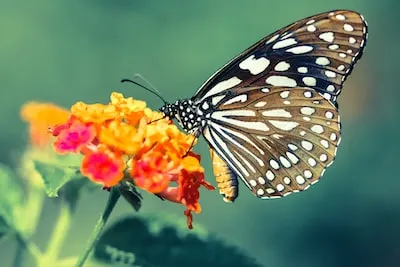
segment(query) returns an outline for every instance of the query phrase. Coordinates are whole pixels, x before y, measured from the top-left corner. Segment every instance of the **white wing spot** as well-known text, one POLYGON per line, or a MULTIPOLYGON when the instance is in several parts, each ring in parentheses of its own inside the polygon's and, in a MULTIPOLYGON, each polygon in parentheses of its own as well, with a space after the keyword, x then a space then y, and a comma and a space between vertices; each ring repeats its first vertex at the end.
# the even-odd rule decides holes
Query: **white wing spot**
POLYGON ((353 37, 349 37, 349 43, 352 44, 356 43, 356 39, 353 37))
POLYGON ((340 71, 342 71, 346 68, 345 67, 344 65, 340 65, 336 68, 340 71))
POLYGON ((328 91, 333 92, 335 89, 336 88, 332 85, 329 85, 327 88, 328 91))
POLYGON ((307 27, 307 31, 311 32, 315 32, 316 31, 316 27, 314 25, 310 25, 307 27))
POLYGON ((272 159, 270 161, 270 166, 276 170, 280 169, 279 168, 279 166, 278 162, 272 159))
POLYGON ((313 149, 313 144, 311 142, 303 140, 302 142, 301 140, 301 145, 305 150, 310 151, 313 149))
POLYGON ((280 86, 295 87, 297 84, 295 80, 285 76, 271 76, 266 79, 266 83, 268 83, 275 86, 280 86))
POLYGON ((276 189, 281 192, 282 191, 284 190, 284 186, 281 184, 277 184, 276 189))
POLYGON ((297 175, 299 176, 295 176, 297 177, 295 178, 297 183, 301 185, 305 183, 305 179, 300 175, 297 175))
POLYGON ((345 31, 350 32, 354 31, 354 29, 351 25, 346 23, 345 25, 344 23, 344 27, 343 27, 345 31))
POLYGON ((336 73, 332 71, 326 70, 325 73, 326 76, 330 78, 335 78, 336 77, 336 73))
POLYGON ((330 63, 329 59, 326 57, 318 57, 316 60, 316 64, 323 66, 329 65, 330 63))
POLYGON ((303 54, 309 52, 313 50, 313 48, 314 47, 310 46, 302 45, 304 46, 299 46, 291 48, 285 51, 288 52, 295 54, 303 54))
POLYGON ((279 35, 280 34, 277 34, 275 35, 268 40, 265 44, 269 44, 273 42, 278 39, 279 35))
POLYGON ((262 72, 269 66, 270 62, 267 58, 263 57, 262 57, 255 59, 255 55, 251 55, 239 64, 239 68, 240 68, 244 70, 249 70, 250 73, 254 75, 260 74, 262 72))
POLYGON ((323 127, 320 125, 315 125, 311 127, 311 130, 316 133, 319 134, 323 133, 324 131, 323 127))
POLYGON ((300 135, 303 136, 305 136, 306 132, 304 131, 300 131, 300 135))
POLYGON ((246 102, 248 98, 247 94, 241 94, 243 95, 239 95, 232 98, 224 103, 223 105, 228 105, 238 102, 242 102, 242 103, 246 102))
POLYGON ((202 104, 202 108, 205 110, 207 110, 209 107, 209 105, 207 101, 206 101, 202 104))
POLYGON ((266 87, 266 88, 261 89, 261 91, 265 93, 269 93, 270 91, 270 89, 266 87))
POLYGON ((290 64, 287 63, 287 62, 281 61, 283 62, 280 62, 276 65, 274 69, 277 71, 286 71, 290 68, 290 64))
POLYGON ((329 142, 323 139, 320 141, 320 142, 323 147, 327 149, 329 148, 329 142))
POLYGON ((283 48, 294 44, 298 44, 297 43, 296 39, 292 38, 288 38, 288 39, 283 40, 275 43, 272 47, 274 49, 278 49, 283 48))
POLYGON ((227 80, 222 81, 217 84, 207 92, 205 96, 201 99, 204 99, 212 95, 213 95, 217 94, 227 89, 229 89, 241 83, 243 81, 235 76, 227 80))
POLYGON ((283 117, 290 118, 292 117, 291 113, 283 109, 275 109, 271 110, 267 110, 262 112, 263 116, 279 117, 283 117))
POLYGON ((261 177, 260 178, 259 176, 258 181, 261 185, 264 185, 266 181, 261 177))
POLYGON ((305 24, 308 25, 309 25, 315 22, 315 20, 313 19, 311 20, 310 20, 305 24))
POLYGON ((312 178, 312 172, 309 170, 305 170, 304 172, 304 176, 309 179, 312 178))
POLYGON ((284 177, 283 182, 288 185, 292 182, 291 181, 290 178, 286 177, 284 177))
POLYGON ((307 67, 300 67, 296 70, 300 73, 307 73, 308 71, 307 67))
POLYGON ((319 35, 319 37, 320 39, 330 43, 333 42, 334 38, 334 33, 332 32, 326 32, 319 35))
POLYGON ((219 95, 221 96, 216 96, 212 98, 212 103, 215 107, 225 96, 226 95, 219 95))
POLYGON ((267 188, 266 191, 268 194, 271 194, 275 192, 275 190, 271 188, 267 188))
POLYGON ((311 98, 312 97, 312 93, 310 91, 306 91, 305 90, 304 95, 306 98, 311 98))
POLYGON ((313 167, 315 167, 317 163, 315 159, 311 157, 308 159, 308 161, 309 165, 313 167))
POLYGON ((310 107, 302 107, 300 110, 301 113, 305 115, 312 115, 315 111, 315 109, 310 107))
POLYGON ((285 157, 281 156, 280 155, 279 159, 282 165, 287 168, 291 167, 291 164, 285 157))
POLYGON ((266 174, 267 179, 271 181, 274 180, 275 176, 272 171, 268 170, 266 174))
POLYGON ((325 99, 330 100, 331 99, 331 95, 328 93, 324 93, 323 96, 325 99))
POLYGON ((296 145, 289 143, 288 146, 292 151, 294 151, 298 149, 298 147, 296 145))
POLYGON ((320 161, 325 162, 327 159, 327 155, 323 153, 323 154, 320 155, 320 161))
POLYGON ((275 127, 280 129, 284 131, 289 131, 295 128, 299 125, 299 123, 290 121, 283 121, 269 120, 270 123, 275 127))
POLYGON ((292 103, 290 101, 286 100, 282 102, 286 105, 290 105, 292 103))
POLYGON ((336 15, 336 18, 339 20, 344 20, 347 18, 343 15, 341 14, 337 14, 339 15, 336 15))
POLYGON ((280 93, 281 98, 287 98, 288 97, 290 92, 288 91, 284 91, 280 93))
POLYGON ((302 79, 305 85, 310 86, 315 86, 317 81, 316 78, 312 77, 303 77, 302 79))
POLYGON ((258 195, 263 195, 264 194, 264 190, 262 189, 258 189, 257 192, 258 195))
POLYGON ((339 53, 339 57, 346 58, 347 55, 344 53, 339 53))
POLYGON ((259 101, 261 102, 257 102, 254 106, 258 108, 260 107, 264 107, 267 103, 264 101, 259 101))
POLYGON ((327 111, 325 114, 325 117, 329 119, 332 119, 334 115, 333 114, 331 111, 327 111))
POLYGON ((303 120, 307 121, 311 121, 311 118, 309 117, 304 116, 303 119, 303 120))
POLYGON ((337 137, 336 133, 331 133, 330 138, 333 142, 334 141, 338 138, 337 137))
POLYGON ((255 187, 257 184, 258 183, 254 180, 249 180, 249 184, 253 187, 255 187))
POLYGON ((328 48, 331 50, 337 50, 339 47, 339 45, 335 44, 331 44, 333 45, 329 45, 328 48))
POLYGON ((286 152, 286 154, 289 159, 293 164, 297 164, 299 162, 299 158, 292 153, 290 152, 286 152))

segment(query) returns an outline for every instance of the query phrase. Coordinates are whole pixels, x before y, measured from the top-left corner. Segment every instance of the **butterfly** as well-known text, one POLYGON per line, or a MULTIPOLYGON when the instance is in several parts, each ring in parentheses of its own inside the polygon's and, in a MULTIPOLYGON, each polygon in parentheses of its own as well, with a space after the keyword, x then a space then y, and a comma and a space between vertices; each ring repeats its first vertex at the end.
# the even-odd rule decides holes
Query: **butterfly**
POLYGON ((203 136, 209 145, 218 187, 226 202, 234 201, 238 195, 238 179, 239 177, 255 196, 263 199, 283 197, 291 193, 305 190, 318 181, 334 160, 341 136, 341 128, 337 99, 345 80, 362 54, 367 40, 367 24, 361 14, 347 10, 336 10, 301 19, 267 36, 238 55, 212 75, 197 91, 192 98, 179 100, 172 104, 167 103, 159 109, 167 117, 176 119, 183 129, 196 137, 203 136))

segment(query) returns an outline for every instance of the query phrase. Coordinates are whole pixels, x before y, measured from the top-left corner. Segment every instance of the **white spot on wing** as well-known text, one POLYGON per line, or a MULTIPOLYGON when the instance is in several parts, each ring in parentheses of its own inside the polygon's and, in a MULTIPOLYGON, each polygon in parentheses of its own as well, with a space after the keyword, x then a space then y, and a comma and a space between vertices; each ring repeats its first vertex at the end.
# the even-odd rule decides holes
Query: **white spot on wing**
POLYGON ((316 64, 323 66, 329 65, 330 63, 329 59, 325 57, 318 57, 316 60, 316 64))
POLYGON ((316 78, 312 77, 303 77, 302 79, 305 85, 310 86, 316 86, 316 78))
POLYGON ((307 115, 312 115, 315 111, 315 109, 311 107, 302 107, 300 110, 302 114, 307 115))
POLYGON ((277 34, 275 35, 266 42, 265 44, 269 44, 275 41, 279 36, 279 34, 277 34))
POLYGON ((266 83, 268 83, 275 86, 282 86, 295 87, 297 84, 295 80, 291 78, 284 76, 271 76, 266 79, 266 83))
POLYGON ((297 44, 297 41, 293 38, 289 38, 281 41, 276 42, 272 47, 274 49, 278 49, 282 48, 295 44, 297 44))
POLYGON ((299 123, 291 121, 282 121, 272 120, 268 120, 273 126, 280 129, 284 131, 289 131, 293 129, 299 125, 299 123))
POLYGON ((300 67, 296 70, 300 73, 307 73, 308 71, 307 67, 300 67))
POLYGON ((304 46, 299 46, 291 48, 285 51, 288 52, 295 54, 303 54, 309 52, 313 50, 313 47, 312 46, 302 45, 304 46))
POLYGON ((344 23, 344 27, 343 27, 345 31, 350 32, 354 31, 354 29, 351 25, 346 23, 345 25, 344 23))
POLYGON ((238 102, 242 102, 242 103, 246 102, 248 98, 247 94, 243 94, 236 96, 230 99, 223 104, 224 105, 228 105, 238 102))
POLYGON ((283 62, 280 62, 276 65, 274 69, 277 71, 286 71, 290 68, 290 64, 287 63, 287 62, 281 61, 283 62))
POLYGON ((255 111, 249 110, 226 110, 224 111, 217 111, 213 112, 211 116, 213 119, 217 120, 237 126, 249 129, 256 130, 265 131, 269 131, 269 127, 264 123, 259 121, 249 121, 239 120, 231 118, 228 117, 233 116, 255 117, 256 115, 255 111))
POLYGON ((333 32, 324 32, 326 33, 321 33, 319 36, 320 39, 325 41, 328 42, 333 42, 334 38, 334 36, 333 32))
POLYGON ((262 112, 263 116, 278 117, 283 117, 290 118, 292 117, 291 113, 283 109, 275 109, 271 110, 267 110, 262 112))
POLYGON ((263 57, 262 57, 255 59, 255 57, 256 56, 252 55, 250 56, 244 60, 239 64, 239 68, 243 69, 244 70, 249 70, 251 74, 256 75, 261 73, 262 72, 269 66, 270 62, 267 58, 263 57))
POLYGON ((264 107, 267 103, 264 101, 259 101, 261 102, 257 102, 254 106, 258 108, 260 107, 264 107))
POLYGON ((210 89, 202 99, 204 99, 212 95, 214 95, 223 91, 231 88, 241 83, 243 81, 235 76, 227 80, 223 81, 220 82, 210 89))
POLYGON ((219 95, 221 96, 216 96, 212 98, 212 103, 215 107, 225 96, 226 95, 219 95))

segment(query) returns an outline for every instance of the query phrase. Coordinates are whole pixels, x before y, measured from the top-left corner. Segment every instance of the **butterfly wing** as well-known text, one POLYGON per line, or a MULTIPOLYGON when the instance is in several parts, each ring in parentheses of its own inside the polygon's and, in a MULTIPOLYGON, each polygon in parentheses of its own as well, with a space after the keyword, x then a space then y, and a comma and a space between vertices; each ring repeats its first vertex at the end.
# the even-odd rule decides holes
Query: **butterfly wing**
POLYGON ((226 96, 221 100, 217 110, 212 113, 207 125, 203 130, 203 135, 211 147, 244 182, 255 195, 261 198, 281 197, 293 192, 304 190, 319 180, 328 166, 333 162, 340 139, 340 126, 339 117, 336 107, 319 93, 309 88, 289 87, 258 87, 254 88, 242 88, 230 90, 230 97, 226 96))
POLYGON ((354 65, 361 56, 366 43, 367 33, 367 24, 361 15, 355 12, 346 10, 338 10, 320 14, 300 20, 277 31, 261 40, 246 50, 220 69, 203 84, 192 99, 197 103, 203 102, 209 97, 233 88, 239 88, 270 85, 275 86, 298 87, 308 87, 312 88, 334 103, 341 90, 344 81, 351 71, 354 65))

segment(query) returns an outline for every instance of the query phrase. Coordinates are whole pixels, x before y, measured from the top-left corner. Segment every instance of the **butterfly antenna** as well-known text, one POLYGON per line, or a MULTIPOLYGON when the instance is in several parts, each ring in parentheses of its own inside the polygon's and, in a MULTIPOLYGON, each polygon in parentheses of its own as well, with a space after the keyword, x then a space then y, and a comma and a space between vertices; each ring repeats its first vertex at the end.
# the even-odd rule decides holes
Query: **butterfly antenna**
POLYGON ((159 98, 165 103, 163 104, 167 104, 167 102, 161 95, 157 90, 153 90, 135 81, 128 79, 123 79, 122 78, 121 83, 128 82, 132 83, 138 86, 155 95, 159 98))
POLYGON ((142 75, 139 73, 135 73, 133 76, 134 79, 139 78, 143 81, 149 85, 149 87, 160 95, 162 95, 160 91, 147 79, 142 75))

